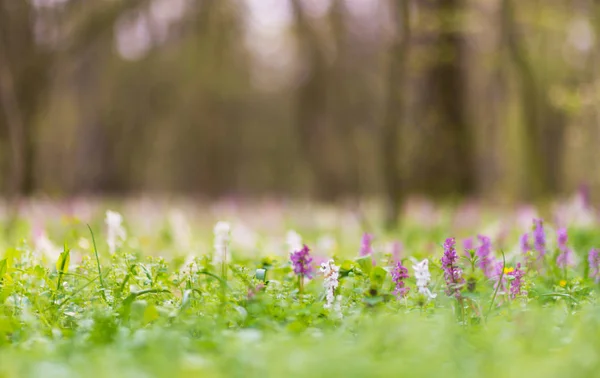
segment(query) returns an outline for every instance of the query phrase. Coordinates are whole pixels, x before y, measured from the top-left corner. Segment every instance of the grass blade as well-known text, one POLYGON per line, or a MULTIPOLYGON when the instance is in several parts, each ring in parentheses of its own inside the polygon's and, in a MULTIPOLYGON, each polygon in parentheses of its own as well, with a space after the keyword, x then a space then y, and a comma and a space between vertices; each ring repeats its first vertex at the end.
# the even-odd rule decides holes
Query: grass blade
POLYGON ((94 250, 97 266, 98 270, 98 274, 100 279, 99 281, 101 286, 101 294, 103 298, 106 302, 108 302, 106 296, 106 289, 103 278, 102 273, 101 266, 98 253, 94 235, 93 231, 89 224, 87 224, 87 226, 91 234, 94 250))

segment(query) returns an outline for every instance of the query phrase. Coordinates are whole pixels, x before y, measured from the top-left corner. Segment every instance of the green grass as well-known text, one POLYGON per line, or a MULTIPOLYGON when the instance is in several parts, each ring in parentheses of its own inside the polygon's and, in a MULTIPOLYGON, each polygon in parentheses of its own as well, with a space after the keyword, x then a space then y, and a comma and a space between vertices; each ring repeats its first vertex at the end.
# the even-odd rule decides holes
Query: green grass
MULTIPOLYGON (((600 369, 600 310, 597 299, 597 285, 588 276, 587 251, 600 237, 600 230, 569 228, 569 245, 577 254, 578 264, 563 271, 555 266, 555 253, 549 233, 550 251, 542 267, 528 270, 523 283, 528 294, 511 298, 507 289, 498 288, 464 257, 460 262, 466 276, 476 283, 471 290, 461 287, 461 300, 444 295, 445 282, 440 266, 444 228, 407 227, 396 234, 376 233, 376 240, 390 241, 400 235, 406 245, 402 261, 409 269, 409 296, 396 299, 390 271, 391 257, 380 249, 376 252, 377 267, 371 266, 371 258, 357 258, 360 234, 338 239, 338 247, 332 252, 342 278, 335 294, 341 296, 341 315, 326 307, 322 276, 317 273, 300 294, 297 277, 292 273, 282 235, 279 240, 281 252, 270 257, 261 251, 260 245, 268 245, 268 235, 260 235, 257 249, 243 249, 232 239, 226 278, 220 265, 212 264, 212 229, 193 227, 191 246, 184 247, 171 226, 158 226, 137 237, 135 224, 129 224, 129 237, 113 256, 108 253, 105 228, 97 218, 90 231, 83 222, 53 223, 48 226, 57 245, 64 243, 63 254, 52 255, 35 247, 28 222, 20 221, 12 234, 1 241, 4 251, 0 264, 0 377, 226 377, 321 377, 433 376, 456 377, 595 377, 600 369), (428 300, 417 293, 409 256, 430 258, 431 285, 438 297, 428 300)), ((507 250, 506 268, 514 267, 523 257, 507 250)), ((318 238, 318 229, 306 232, 309 247, 318 238)), ((519 230, 513 230, 508 238, 516 244, 519 230)), ((337 235, 346 235, 344 228, 332 231, 337 235)), ((496 259, 502 259, 499 249, 494 251, 496 259)))

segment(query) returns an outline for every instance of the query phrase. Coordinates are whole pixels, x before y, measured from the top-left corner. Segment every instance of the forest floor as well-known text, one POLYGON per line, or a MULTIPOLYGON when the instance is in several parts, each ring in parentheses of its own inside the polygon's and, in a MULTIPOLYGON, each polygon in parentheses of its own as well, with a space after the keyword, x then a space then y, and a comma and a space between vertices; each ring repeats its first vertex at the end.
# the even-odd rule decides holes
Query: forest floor
POLYGON ((543 220, 533 206, 499 210, 471 204, 455 207, 437 207, 426 202, 411 203, 398 230, 385 231, 376 216, 357 217, 354 212, 335 207, 262 202, 253 207, 224 202, 203 208, 144 200, 124 202, 31 203, 21 209, 17 220, 2 219, 6 232, 0 239, 0 377, 190 377, 194 376, 289 377, 443 376, 448 377, 591 377, 600 371, 600 307, 598 303, 600 272, 600 219, 595 210, 579 199, 559 204, 543 220))

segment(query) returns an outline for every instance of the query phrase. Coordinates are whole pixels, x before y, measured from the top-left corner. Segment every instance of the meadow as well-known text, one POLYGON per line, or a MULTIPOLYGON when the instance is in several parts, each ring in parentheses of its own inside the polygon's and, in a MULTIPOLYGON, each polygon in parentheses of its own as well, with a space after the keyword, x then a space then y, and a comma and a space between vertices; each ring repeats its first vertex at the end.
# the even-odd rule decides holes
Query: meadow
POLYGON ((600 278, 600 236, 598 215, 581 195, 542 210, 529 206, 493 208, 474 203, 443 207, 417 200, 408 203, 400 228, 385 231, 376 212, 358 213, 350 208, 268 201, 249 206, 231 201, 204 206, 147 200, 113 203, 109 201, 35 202, 23 204, 15 220, 2 213, 4 233, 0 242, 0 377, 225 377, 437 376, 452 377, 597 377, 600 366, 600 308, 597 301, 600 278))

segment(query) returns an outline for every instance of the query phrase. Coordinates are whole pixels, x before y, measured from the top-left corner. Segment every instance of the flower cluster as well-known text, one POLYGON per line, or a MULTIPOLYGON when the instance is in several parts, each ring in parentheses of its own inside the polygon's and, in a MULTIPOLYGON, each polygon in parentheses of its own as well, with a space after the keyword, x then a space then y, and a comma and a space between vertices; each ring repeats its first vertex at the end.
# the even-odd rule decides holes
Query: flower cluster
POLYGON ((589 276, 594 279, 596 283, 600 283, 600 252, 597 248, 592 248, 589 252, 588 256, 589 270, 589 276))
POLYGON ((543 258, 546 253, 546 236, 543 225, 543 221, 540 219, 534 219, 534 228, 533 232, 534 242, 534 248, 538 253, 539 258, 543 258))
POLYGON ((109 210, 106 213, 105 222, 107 226, 107 243, 109 247, 109 253, 114 254, 117 250, 127 238, 127 234, 122 224, 123 220, 121 213, 109 210))
POLYGON ((361 257, 372 255, 373 251, 372 246, 372 239, 373 239, 372 235, 368 233, 364 233, 362 237, 361 243, 360 254, 361 257))
POLYGON ((214 253, 213 260, 214 264, 225 263, 230 260, 228 246, 230 238, 230 225, 226 222, 220 221, 215 224, 214 230, 214 253))
POLYGON ((321 264, 320 269, 324 276, 324 286, 326 293, 326 303, 323 308, 330 308, 333 306, 335 299, 335 291, 339 284, 339 267, 334 264, 334 260, 330 260, 321 264))
POLYGON ((395 289, 394 294, 400 297, 404 297, 409 292, 409 288, 405 287, 405 280, 409 278, 408 269, 402 265, 401 261, 397 261, 391 273, 393 281, 395 285, 395 289))
POLYGON ((465 256, 470 257, 471 257, 471 251, 475 250, 474 249, 474 241, 472 237, 470 237, 463 240, 463 247, 465 255, 465 256))
POLYGON ((294 252, 289 256, 293 266, 293 270, 295 274, 303 277, 312 278, 313 272, 312 262, 313 260, 310 254, 310 249, 305 245, 299 250, 294 252))
POLYGON ((529 235, 528 233, 524 233, 520 238, 520 245, 522 254, 525 255, 532 250, 532 249, 529 243, 529 235))
POLYGON ((562 228, 557 231, 557 240, 558 248, 560 252, 556 260, 557 266, 562 269, 569 265, 573 265, 573 257, 572 250, 567 247, 567 243, 568 239, 567 230, 564 228, 562 228))
POLYGON ((414 275, 416 281, 417 289, 420 294, 425 294, 428 298, 432 299, 436 297, 437 295, 431 292, 428 286, 431 279, 431 275, 429 271, 428 264, 428 259, 425 259, 419 262, 415 261, 413 265, 414 275))
POLYGON ((521 265, 522 264, 518 263, 515 269, 511 271, 507 274, 510 278, 510 294, 512 299, 516 298, 519 295, 526 294, 522 288, 523 282, 522 284, 522 279, 525 274, 523 270, 521 270, 521 265))
POLYGON ((478 235, 478 238, 481 244, 476 250, 476 254, 478 258, 478 265, 483 271, 486 276, 489 277, 493 274, 493 259, 491 255, 492 250, 491 241, 489 237, 482 235, 478 235))
POLYGON ((464 283, 464 279, 462 276, 462 270, 457 265, 458 258, 455 247, 455 238, 447 238, 444 244, 444 254, 441 259, 441 263, 446 283, 446 295, 453 295, 458 298, 460 297, 460 291, 464 283))

